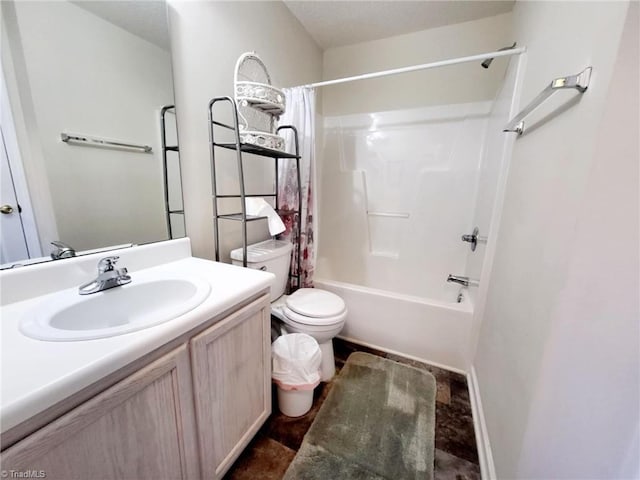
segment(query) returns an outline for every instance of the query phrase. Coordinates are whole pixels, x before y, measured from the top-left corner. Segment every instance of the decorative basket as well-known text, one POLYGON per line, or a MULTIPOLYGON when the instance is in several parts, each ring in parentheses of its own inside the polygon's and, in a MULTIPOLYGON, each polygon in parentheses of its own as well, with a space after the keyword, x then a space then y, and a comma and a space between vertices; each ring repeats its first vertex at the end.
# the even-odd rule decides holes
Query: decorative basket
POLYGON ((245 81, 236 81, 235 86, 235 97, 238 104, 243 104, 270 114, 276 116, 281 115, 285 110, 285 98, 282 91, 270 85, 255 82, 245 81))
POLYGON ((285 145, 284 139, 276 134, 276 120, 285 110, 285 97, 283 91, 271 86, 271 79, 266 67, 259 57, 253 52, 248 52, 241 55, 236 64, 234 80, 234 93, 238 111, 241 142, 255 145, 274 150, 284 151, 285 145))
POLYGON ((284 151, 285 147, 285 143, 284 138, 278 135, 257 131, 242 131, 240 134, 241 143, 250 144, 255 145, 273 150, 284 151))

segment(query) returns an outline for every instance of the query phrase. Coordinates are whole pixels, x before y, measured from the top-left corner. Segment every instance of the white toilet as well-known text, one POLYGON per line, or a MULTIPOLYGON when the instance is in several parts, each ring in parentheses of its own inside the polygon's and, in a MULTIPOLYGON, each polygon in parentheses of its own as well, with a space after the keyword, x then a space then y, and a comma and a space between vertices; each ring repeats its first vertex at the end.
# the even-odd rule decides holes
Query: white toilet
MULTIPOLYGON (((339 296, 327 291, 313 288, 302 288, 289 295, 284 295, 287 283, 293 245, 289 242, 277 240, 267 240, 247 247, 247 267, 267 271, 276 275, 276 279, 271 289, 271 308, 272 314, 282 321, 287 333, 305 333, 316 339, 320 346, 322 353, 322 366, 321 381, 329 381, 335 374, 335 364, 332 340, 344 327, 347 311, 345 303, 339 296)), ((242 265, 242 248, 231 251, 232 264, 242 265)))

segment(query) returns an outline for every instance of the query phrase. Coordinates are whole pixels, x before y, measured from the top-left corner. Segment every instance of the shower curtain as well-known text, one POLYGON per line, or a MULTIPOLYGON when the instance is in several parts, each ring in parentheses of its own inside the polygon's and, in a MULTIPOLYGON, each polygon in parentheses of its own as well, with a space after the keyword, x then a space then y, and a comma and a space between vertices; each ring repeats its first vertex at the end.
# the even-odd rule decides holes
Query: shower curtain
MULTIPOLYGON (((278 176, 278 194, 279 208, 287 230, 277 238, 290 240, 295 244, 290 271, 295 275, 300 267, 302 287, 313 287, 313 276, 316 260, 316 253, 314 247, 314 234, 316 230, 315 173, 315 90, 302 87, 284 89, 286 100, 286 112, 280 117, 279 126, 292 125, 297 129, 299 143, 302 204, 302 211, 298 220, 295 214, 286 212, 298 209, 296 161, 292 159, 280 160, 278 176), (297 239, 296 221, 301 221, 301 238, 297 239), (297 248, 301 248, 301 266, 297 265, 298 253, 297 248)), ((290 130, 284 130, 280 132, 285 139, 287 152, 294 152, 295 148, 293 136, 290 130)), ((289 289, 295 285, 290 284, 289 289)))

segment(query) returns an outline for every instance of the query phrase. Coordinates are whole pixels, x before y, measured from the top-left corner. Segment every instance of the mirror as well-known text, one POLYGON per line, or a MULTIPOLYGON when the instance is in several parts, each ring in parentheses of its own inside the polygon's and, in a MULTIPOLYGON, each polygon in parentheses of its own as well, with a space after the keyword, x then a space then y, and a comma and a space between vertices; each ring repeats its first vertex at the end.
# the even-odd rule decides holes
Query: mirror
POLYGON ((65 258, 67 250, 54 247, 51 242, 62 241, 78 253, 118 246, 146 243, 185 236, 175 114, 168 33, 165 1, 2 1, 2 149, 1 262, 5 268, 49 259, 54 249, 65 258))

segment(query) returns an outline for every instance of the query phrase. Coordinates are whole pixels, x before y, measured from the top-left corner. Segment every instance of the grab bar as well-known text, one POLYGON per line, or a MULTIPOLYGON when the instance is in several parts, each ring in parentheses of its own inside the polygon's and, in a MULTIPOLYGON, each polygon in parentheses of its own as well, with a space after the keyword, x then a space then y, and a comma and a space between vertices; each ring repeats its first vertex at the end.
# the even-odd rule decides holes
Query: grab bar
POLYGON ((85 144, 88 146, 112 148, 119 148, 135 150, 139 150, 145 153, 152 153, 152 147, 147 145, 142 145, 132 144, 85 135, 77 134, 69 134, 63 132, 61 135, 61 140, 66 143, 74 143, 85 144))
POLYGON ((554 94, 557 90, 573 88, 582 93, 586 91, 589 85, 592 67, 588 67, 578 74, 564 77, 556 78, 525 108, 510 121, 508 123, 503 130, 503 132, 515 132, 521 135, 524 131, 524 119, 541 105, 546 100, 554 94))

